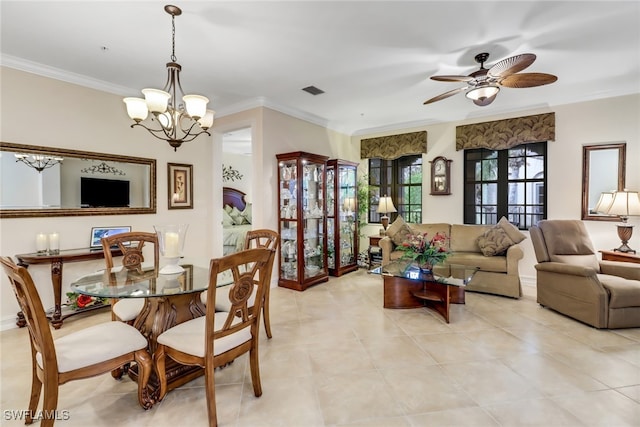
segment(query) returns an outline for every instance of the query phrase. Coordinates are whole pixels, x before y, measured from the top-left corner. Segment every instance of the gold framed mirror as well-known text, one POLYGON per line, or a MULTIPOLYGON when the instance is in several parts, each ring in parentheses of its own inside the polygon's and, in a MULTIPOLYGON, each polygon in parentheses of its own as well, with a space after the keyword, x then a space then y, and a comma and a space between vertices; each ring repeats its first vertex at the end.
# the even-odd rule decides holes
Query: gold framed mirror
POLYGON ((156 214, 156 160, 152 159, 38 146, 0 142, 0 218, 103 215, 156 214))
POLYGON ((583 145, 582 179, 582 220, 615 221, 619 220, 619 216, 596 212, 595 208, 600 196, 604 192, 621 191, 625 188, 626 143, 613 143, 589 145, 583 145))

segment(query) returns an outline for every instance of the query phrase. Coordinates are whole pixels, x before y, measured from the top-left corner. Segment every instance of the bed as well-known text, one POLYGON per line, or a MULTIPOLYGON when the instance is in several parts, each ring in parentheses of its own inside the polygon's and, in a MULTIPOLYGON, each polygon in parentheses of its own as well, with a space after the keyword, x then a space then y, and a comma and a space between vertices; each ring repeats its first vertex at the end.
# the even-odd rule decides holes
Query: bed
POLYGON ((229 187, 223 187, 223 254, 226 255, 237 252, 243 249, 246 232, 252 229, 251 204, 246 202, 245 198, 246 194, 239 190, 229 187))

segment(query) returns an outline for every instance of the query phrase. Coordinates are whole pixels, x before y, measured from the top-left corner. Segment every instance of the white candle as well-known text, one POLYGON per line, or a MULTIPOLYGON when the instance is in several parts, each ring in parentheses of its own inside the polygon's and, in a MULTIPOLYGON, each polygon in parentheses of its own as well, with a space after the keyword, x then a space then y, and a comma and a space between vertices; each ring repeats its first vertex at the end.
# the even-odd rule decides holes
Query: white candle
POLYGON ((165 257, 179 257, 179 234, 174 232, 165 232, 165 257))
POLYGON ((59 237, 58 233, 53 233, 49 234, 49 250, 52 251, 58 251, 59 249, 59 237))
POLYGON ((37 252, 46 252, 47 250, 47 236, 43 233, 38 233, 36 239, 36 244, 37 252))

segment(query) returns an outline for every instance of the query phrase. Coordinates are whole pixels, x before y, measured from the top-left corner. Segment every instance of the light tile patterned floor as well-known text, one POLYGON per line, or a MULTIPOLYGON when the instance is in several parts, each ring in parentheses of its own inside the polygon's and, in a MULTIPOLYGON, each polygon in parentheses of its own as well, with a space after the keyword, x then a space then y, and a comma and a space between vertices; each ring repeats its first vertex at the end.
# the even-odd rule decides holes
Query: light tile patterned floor
MULTIPOLYGON (((452 306, 451 325, 427 309, 395 310, 382 309, 382 279, 360 270, 301 292, 278 288, 271 289, 271 303, 273 339, 269 340, 262 334, 260 353, 263 394, 259 399, 253 396, 246 356, 216 374, 218 419, 221 426, 548 426, 640 426, 640 329, 596 330, 536 305, 534 288, 528 287, 520 300, 467 292, 467 304, 452 306)), ((203 377, 168 394, 165 400, 146 412, 136 405, 135 384, 127 379, 118 382, 106 375, 61 386, 58 409, 68 411, 70 419, 56 422, 56 426, 207 426, 203 377)), ((29 395, 30 373, 29 350, 26 329, 0 332, 2 381, 1 410, 25 409, 29 395)), ((108 319, 108 313, 68 321, 56 336, 108 319)), ((24 425, 20 421, 9 421, 4 411, 2 426, 24 425)))

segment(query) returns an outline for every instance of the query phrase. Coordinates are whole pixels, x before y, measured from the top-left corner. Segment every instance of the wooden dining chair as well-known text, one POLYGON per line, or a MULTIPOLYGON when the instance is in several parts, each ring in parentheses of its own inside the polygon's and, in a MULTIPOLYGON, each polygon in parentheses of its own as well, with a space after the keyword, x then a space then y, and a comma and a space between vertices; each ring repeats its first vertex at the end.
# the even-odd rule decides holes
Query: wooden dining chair
POLYGON ((233 279, 226 296, 230 301, 230 310, 226 312, 215 311, 217 292, 208 292, 206 315, 177 325, 165 331, 157 337, 157 346, 154 356, 155 367, 158 374, 160 386, 159 400, 163 399, 167 392, 167 378, 165 372, 166 356, 184 365, 195 365, 204 367, 209 426, 217 426, 215 395, 215 368, 226 365, 244 353, 249 353, 251 377, 255 396, 259 397, 262 393, 259 369, 258 353, 260 314, 264 294, 269 284, 269 272, 272 268, 275 253, 274 249, 259 248, 242 251, 220 258, 211 260, 210 267, 209 288, 216 288, 219 273, 231 272, 233 279), (255 290, 255 302, 252 307, 249 301, 255 290))
MULTIPOLYGON (((123 268, 135 271, 141 271, 141 266, 144 261, 143 248, 146 244, 153 244, 154 268, 158 268, 159 260, 159 247, 157 234, 149 232, 131 231, 101 238, 101 241, 104 253, 104 257, 107 269, 113 268, 114 264, 113 255, 111 251, 111 247, 117 247, 123 253, 122 264, 123 268)), ((112 319, 121 321, 132 324, 144 306, 144 298, 130 298, 128 299, 115 299, 111 301, 112 313, 112 319)))
POLYGON ((30 338, 32 365, 32 379, 31 394, 25 424, 31 424, 39 402, 42 389, 44 389, 42 426, 47 427, 53 426, 57 407, 59 385, 75 380, 87 378, 110 372, 128 363, 135 362, 139 366, 138 396, 139 404, 148 410, 151 401, 147 395, 147 383, 153 367, 151 357, 147 350, 147 340, 137 329, 122 322, 112 321, 95 325, 54 340, 41 300, 31 276, 26 268, 16 265, 10 257, 0 257, 0 263, 9 280, 25 319, 30 338))
MULTIPOLYGON (((244 249, 261 248, 273 249, 277 252, 279 250, 280 240, 279 234, 275 231, 267 229, 248 230, 245 237, 244 249)), ((270 322, 269 306, 270 286, 266 287, 262 308, 262 313, 266 334, 268 338, 272 338, 270 322)), ((229 299, 223 294, 228 292, 228 287, 220 287, 215 289, 219 294, 216 299, 216 311, 229 311, 230 307, 229 299)), ((249 301, 249 305, 253 305, 255 298, 255 293, 249 301)), ((269 270, 267 273, 270 279, 273 270, 269 270)), ((203 295, 203 303, 206 298, 206 295, 203 295)))

